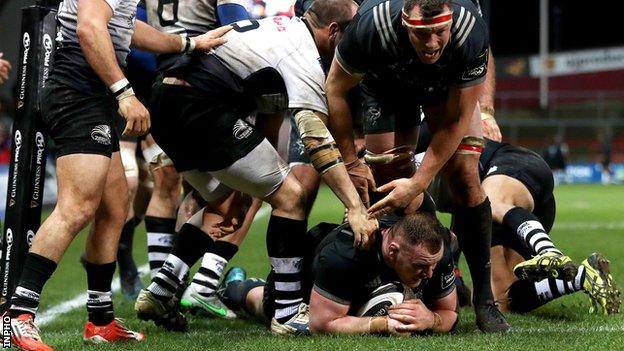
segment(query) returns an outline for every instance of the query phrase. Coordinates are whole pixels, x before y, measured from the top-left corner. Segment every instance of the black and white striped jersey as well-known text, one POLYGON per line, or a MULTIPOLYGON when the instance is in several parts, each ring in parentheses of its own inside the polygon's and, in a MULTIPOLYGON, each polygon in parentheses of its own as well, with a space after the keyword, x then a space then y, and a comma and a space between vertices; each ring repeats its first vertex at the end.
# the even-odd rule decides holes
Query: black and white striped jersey
MULTIPOLYGON (((485 78, 487 71, 487 62, 489 41, 485 24, 478 10, 471 0, 452 0, 453 20, 450 40, 436 64, 423 64, 410 44, 407 32, 401 22, 401 13, 404 0, 372 0, 364 2, 350 25, 346 30, 337 48, 336 55, 337 60, 346 71, 355 75, 364 75, 364 85, 373 93, 391 94, 397 91, 408 91, 416 99, 426 96, 430 96, 435 92, 445 92, 449 86, 465 87, 481 83, 485 78)), ((427 104, 425 100, 420 104, 427 104)))
MULTIPOLYGON (((288 98, 288 109, 308 109, 328 114, 326 97, 324 91, 325 76, 321 63, 321 58, 311 33, 307 26, 302 19, 278 16, 257 20, 248 20, 236 22, 233 29, 225 35, 227 42, 223 45, 216 48, 210 55, 215 55, 227 69, 244 81, 248 82, 271 72, 276 76, 280 76, 288 98)), ((263 85, 261 80, 255 85, 263 85)))
MULTIPOLYGON (((105 89, 104 85, 85 59, 76 33, 78 0, 64 0, 59 6, 58 17, 59 25, 59 34, 57 38, 58 49, 56 53, 52 71, 50 78, 60 81, 82 91, 99 90, 105 89)), ((123 68, 126 64, 126 58, 130 50, 130 44, 134 29, 138 0, 105 0, 112 10, 112 16, 108 24, 108 31, 110 35, 118 63, 123 68)))

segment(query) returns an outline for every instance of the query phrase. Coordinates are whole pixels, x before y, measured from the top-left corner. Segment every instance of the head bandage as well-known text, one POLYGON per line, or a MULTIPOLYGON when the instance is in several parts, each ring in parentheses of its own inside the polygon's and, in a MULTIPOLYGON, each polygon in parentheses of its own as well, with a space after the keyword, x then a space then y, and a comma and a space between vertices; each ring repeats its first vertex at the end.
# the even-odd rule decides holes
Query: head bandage
POLYGON ((402 22, 405 26, 410 28, 427 29, 444 25, 452 23, 452 19, 453 11, 448 11, 443 13, 432 17, 418 17, 416 16, 412 17, 402 9, 402 22))

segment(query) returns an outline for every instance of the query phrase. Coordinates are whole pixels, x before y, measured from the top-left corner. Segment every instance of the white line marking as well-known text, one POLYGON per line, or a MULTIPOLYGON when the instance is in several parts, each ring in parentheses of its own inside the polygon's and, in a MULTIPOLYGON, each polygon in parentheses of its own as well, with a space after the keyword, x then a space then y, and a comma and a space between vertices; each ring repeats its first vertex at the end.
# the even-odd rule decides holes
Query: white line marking
POLYGON ((554 327, 546 327, 532 328, 534 327, 524 328, 521 327, 517 328, 512 326, 512 332, 517 333, 581 333, 609 332, 624 332, 624 325, 611 325, 613 326, 605 325, 607 326, 586 327, 578 326, 560 327, 562 328, 554 327))
MULTIPOLYGON (((71 299, 53 306, 37 315, 36 320, 38 326, 43 326, 53 321, 61 315, 69 312, 77 308, 85 306, 88 294, 84 293, 78 295, 71 299)), ((272 208, 263 204, 256 214, 254 220, 262 218, 270 214, 272 208)), ((113 282, 111 287, 113 294, 120 290, 120 281, 117 277, 113 282)), ((138 270, 141 277, 149 273, 149 265, 146 264, 139 267, 138 270)))
POLYGON ((554 229, 577 230, 600 230, 598 229, 613 230, 624 229, 624 222, 618 222, 562 222, 554 225, 554 229))

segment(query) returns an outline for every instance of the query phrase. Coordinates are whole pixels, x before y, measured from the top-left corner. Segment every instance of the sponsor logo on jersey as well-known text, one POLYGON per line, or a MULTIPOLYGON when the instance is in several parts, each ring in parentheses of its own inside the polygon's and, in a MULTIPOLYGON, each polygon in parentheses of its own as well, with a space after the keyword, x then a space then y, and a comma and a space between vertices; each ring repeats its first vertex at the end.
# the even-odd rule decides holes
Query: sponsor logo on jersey
POLYGON ((240 119, 238 119, 235 123, 233 129, 233 134, 236 139, 244 139, 248 137, 252 134, 253 130, 251 126, 247 123, 244 121, 240 119))
POLYGON ((487 49, 478 56, 474 61, 479 65, 476 67, 470 67, 466 70, 464 72, 462 76, 462 80, 466 81, 470 81, 484 76, 486 72, 487 68, 488 58, 487 60, 488 53, 487 49))
POLYGON ((111 143, 111 133, 110 126, 106 125, 99 125, 95 127, 94 127, 91 132, 91 138, 95 141, 101 144, 106 145, 110 145, 111 143))
POLYGON ((448 288, 454 283, 455 279, 455 277, 453 273, 451 273, 448 275, 443 276, 441 287, 443 290, 448 288))
POLYGON ((377 124, 381 116, 381 109, 376 106, 372 106, 367 109, 366 113, 366 117, 369 123, 369 124, 373 126, 377 124))

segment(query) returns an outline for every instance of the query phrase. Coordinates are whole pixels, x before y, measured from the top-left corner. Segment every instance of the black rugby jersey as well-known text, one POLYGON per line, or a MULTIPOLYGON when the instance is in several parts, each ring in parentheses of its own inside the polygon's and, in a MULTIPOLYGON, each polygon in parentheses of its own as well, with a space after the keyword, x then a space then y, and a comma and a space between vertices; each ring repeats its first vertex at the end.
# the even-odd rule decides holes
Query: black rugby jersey
POLYGON ((404 0, 371 0, 363 3, 338 45, 336 53, 337 60, 346 71, 354 75, 364 75, 363 85, 375 96, 401 95, 409 91, 410 101, 426 105, 427 97, 447 91, 449 86, 466 87, 478 84, 485 80, 487 70, 488 48, 489 44, 486 26, 477 8, 471 0, 452 0, 453 20, 450 40, 437 62, 433 64, 422 63, 410 43, 407 32, 400 21, 404 0))
MULTIPOLYGON (((365 304, 374 290, 384 284, 393 283, 401 284, 394 271, 387 267, 383 260, 381 252, 381 238, 379 234, 373 248, 366 250, 360 250, 353 247, 353 235, 347 223, 336 228, 318 245, 312 268, 314 279, 314 289, 324 296, 340 304, 349 304, 351 315, 365 304)), ((422 299, 426 302, 442 298, 451 293, 454 288, 454 269, 449 235, 444 240, 444 250, 442 258, 435 268, 431 278, 423 281, 414 291, 415 297, 422 299)), ((381 227, 386 228, 395 223, 397 218, 379 222, 381 227)))

